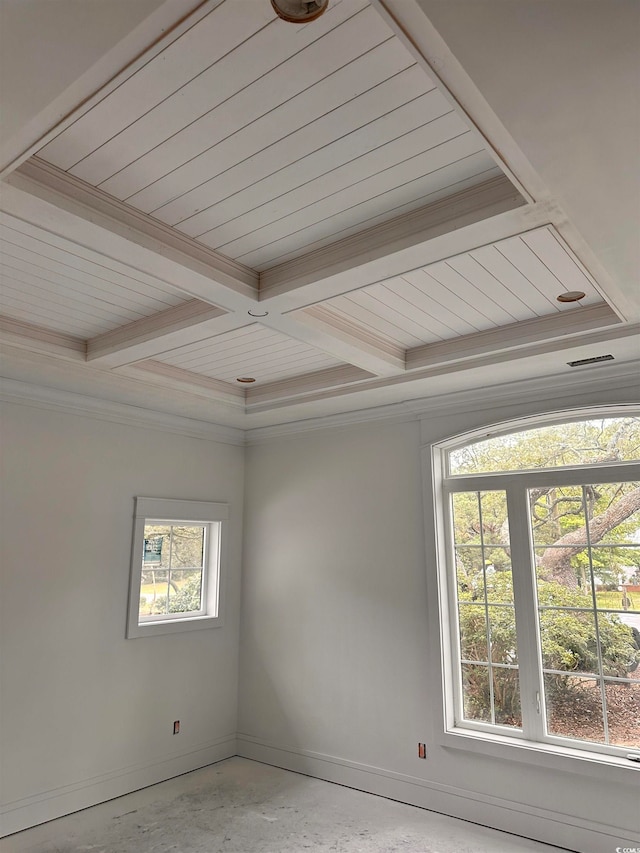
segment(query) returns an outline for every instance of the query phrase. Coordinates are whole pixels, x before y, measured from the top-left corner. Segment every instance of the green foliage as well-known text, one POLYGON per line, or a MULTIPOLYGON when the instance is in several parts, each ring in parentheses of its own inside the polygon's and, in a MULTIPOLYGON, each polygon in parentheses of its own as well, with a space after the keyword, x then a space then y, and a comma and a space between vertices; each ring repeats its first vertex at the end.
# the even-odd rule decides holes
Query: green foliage
MULTIPOLYGON (((512 599, 511 575, 505 571, 487 576, 486 597, 489 613, 489 648, 483 597, 468 588, 459 591, 459 616, 462 658, 471 661, 488 662, 490 649, 493 664, 517 664, 515 620, 511 606, 496 607, 492 604, 508 602, 512 599)), ((540 611, 540 629, 543 665, 545 669, 557 670, 568 673, 599 673, 595 626, 593 613, 564 609, 548 609, 540 611)), ((615 614, 598 613, 598 624, 604 675, 623 677, 640 663, 640 651, 636 646, 631 628, 621 622, 615 614)), ((494 683, 494 701, 497 722, 517 725, 520 717, 518 670, 505 668, 498 670, 494 683)), ((466 713, 474 719, 490 720, 490 694, 486 667, 467 667, 464 672, 466 713)), ((571 590, 554 581, 538 580, 539 604, 562 608, 592 608, 591 597, 578 590, 571 590)), ((546 696, 551 701, 576 689, 580 682, 555 673, 546 677, 546 696)))
POLYGON ((201 577, 199 573, 193 575, 180 586, 175 588, 170 595, 168 609, 167 608, 167 596, 159 596, 153 604, 152 613, 185 613, 199 610, 201 606, 201 577))
POLYGON ((453 451, 451 455, 452 473, 458 474, 548 468, 605 461, 634 461, 640 458, 640 419, 632 417, 581 421, 544 427, 487 439, 453 451))

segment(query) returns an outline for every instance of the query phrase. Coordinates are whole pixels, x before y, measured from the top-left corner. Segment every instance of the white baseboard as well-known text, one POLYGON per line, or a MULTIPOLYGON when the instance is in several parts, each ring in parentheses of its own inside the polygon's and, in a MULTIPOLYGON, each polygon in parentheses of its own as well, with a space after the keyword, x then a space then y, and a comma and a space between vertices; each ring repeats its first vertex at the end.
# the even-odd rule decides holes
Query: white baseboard
POLYGON ((238 734, 237 747, 240 756, 360 790, 510 833, 582 853, 600 853, 638 846, 638 839, 632 839, 630 833, 612 825, 534 807, 485 794, 481 794, 370 766, 323 754, 288 746, 269 743, 245 734, 238 734))
POLYGON ((48 791, 0 806, 0 838, 45 822, 118 797, 233 756, 237 753, 235 735, 227 735, 211 743, 200 746, 184 754, 174 755, 152 762, 128 767, 48 791))

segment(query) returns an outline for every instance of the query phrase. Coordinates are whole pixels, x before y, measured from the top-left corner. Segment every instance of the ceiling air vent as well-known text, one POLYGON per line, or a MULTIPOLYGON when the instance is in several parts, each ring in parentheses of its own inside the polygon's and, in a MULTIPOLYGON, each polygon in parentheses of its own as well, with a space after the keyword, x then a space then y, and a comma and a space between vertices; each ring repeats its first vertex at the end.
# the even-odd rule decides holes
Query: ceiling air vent
POLYGON ((614 360, 613 355, 609 354, 568 362, 568 365, 572 367, 582 366, 594 364, 606 361, 614 360))

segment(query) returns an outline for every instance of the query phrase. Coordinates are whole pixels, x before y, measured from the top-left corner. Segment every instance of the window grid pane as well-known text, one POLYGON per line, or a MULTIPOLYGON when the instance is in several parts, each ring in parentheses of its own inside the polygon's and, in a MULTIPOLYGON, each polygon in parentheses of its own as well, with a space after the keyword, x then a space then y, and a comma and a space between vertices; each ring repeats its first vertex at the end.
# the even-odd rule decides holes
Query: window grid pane
POLYGON ((199 613, 202 609, 204 558, 206 543, 206 526, 193 524, 171 524, 159 525, 147 524, 144 531, 145 549, 143 560, 143 580, 140 597, 139 616, 160 616, 178 613, 199 613))
POLYGON ((638 742, 637 686, 632 675, 638 667, 639 639, 635 604, 621 582, 631 576, 639 551, 640 517, 633 507, 637 497, 637 483, 614 483, 565 488, 549 487, 542 495, 539 490, 529 490, 530 519, 535 553, 540 639, 545 689, 547 733, 568 737, 572 725, 575 730, 573 737, 611 745, 631 745, 638 742))
POLYGON ((479 492, 460 492, 452 494, 459 641, 461 657, 459 662, 462 688, 462 711, 464 719, 481 720, 494 724, 521 727, 521 718, 517 661, 515 622, 506 493, 494 490, 479 492))

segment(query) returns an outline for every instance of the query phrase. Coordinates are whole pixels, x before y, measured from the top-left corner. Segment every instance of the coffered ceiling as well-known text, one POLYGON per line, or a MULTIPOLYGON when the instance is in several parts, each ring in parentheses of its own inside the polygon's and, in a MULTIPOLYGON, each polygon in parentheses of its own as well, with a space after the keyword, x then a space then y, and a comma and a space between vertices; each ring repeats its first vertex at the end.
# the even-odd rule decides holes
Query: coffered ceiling
POLYGON ((415 1, 335 0, 318 20, 300 27, 278 20, 268 0, 207 0, 180 5, 188 11, 158 33, 153 16, 141 24, 147 45, 55 122, 41 116, 35 140, 4 168, 0 208, 0 326, 4 334, 4 376, 243 427, 273 423, 443 392, 449 388, 516 380, 550 371, 549 354, 558 354, 554 373, 566 372, 568 360, 614 351, 614 359, 631 365, 639 354, 636 306, 608 274, 555 197, 521 167, 522 155, 497 122, 488 121, 480 92, 471 99, 447 88, 429 55, 430 39, 437 44, 428 20, 410 29, 419 8, 415 1), (557 301, 568 290, 585 294, 576 302, 557 301))

